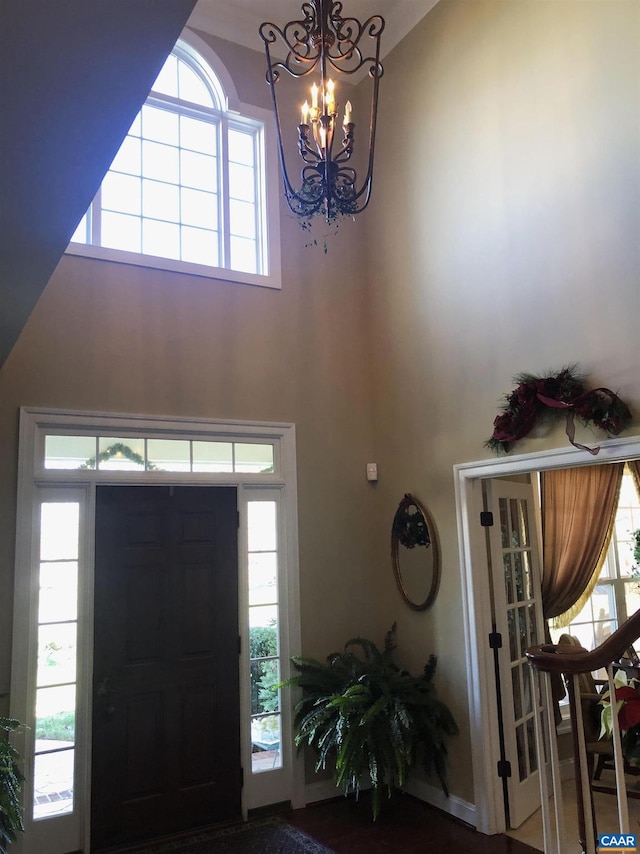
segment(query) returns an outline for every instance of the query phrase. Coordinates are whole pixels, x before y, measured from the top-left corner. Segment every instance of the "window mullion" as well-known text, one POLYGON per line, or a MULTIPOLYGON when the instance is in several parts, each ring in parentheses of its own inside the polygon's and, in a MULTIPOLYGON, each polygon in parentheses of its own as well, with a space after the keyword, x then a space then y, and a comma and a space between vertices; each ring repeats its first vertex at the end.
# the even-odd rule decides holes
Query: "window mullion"
POLYGON ((220 224, 219 233, 222 267, 229 268, 231 255, 230 248, 230 215, 229 192, 229 157, 228 134, 229 127, 227 117, 224 115, 220 123, 219 148, 220 152, 219 165, 219 208, 220 224))
POLYGON ((89 242, 93 245, 102 246, 102 187, 100 186, 88 211, 89 221, 89 231, 90 237, 89 242))

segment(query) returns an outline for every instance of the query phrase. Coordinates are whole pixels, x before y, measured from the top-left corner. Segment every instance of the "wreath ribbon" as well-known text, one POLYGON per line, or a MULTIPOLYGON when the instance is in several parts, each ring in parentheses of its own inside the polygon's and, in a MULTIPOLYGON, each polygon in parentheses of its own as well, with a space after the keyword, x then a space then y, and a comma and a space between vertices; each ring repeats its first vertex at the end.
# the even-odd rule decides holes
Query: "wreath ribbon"
POLYGON ((620 399, 612 391, 604 387, 600 387, 593 390, 589 391, 570 402, 560 401, 546 396, 539 393, 536 394, 537 399, 542 403, 547 406, 554 409, 563 409, 567 410, 566 423, 566 427, 565 431, 570 443, 577 448, 586 451, 592 455, 597 455, 600 450, 600 446, 595 447, 590 447, 575 441, 575 430, 574 411, 576 407, 587 401, 595 393, 602 393, 607 395, 611 400, 616 399, 620 399))

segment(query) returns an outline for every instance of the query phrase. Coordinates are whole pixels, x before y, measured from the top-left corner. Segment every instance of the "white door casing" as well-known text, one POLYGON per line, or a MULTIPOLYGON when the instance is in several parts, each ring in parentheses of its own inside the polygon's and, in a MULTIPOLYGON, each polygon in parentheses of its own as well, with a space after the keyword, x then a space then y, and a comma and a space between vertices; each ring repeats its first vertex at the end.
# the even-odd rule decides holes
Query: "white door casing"
POLYGON ((242 811, 290 798, 294 806, 304 805, 304 768, 293 752, 291 709, 282 704, 283 767, 267 773, 252 773, 250 723, 251 716, 248 607, 247 526, 247 502, 270 499, 278 502, 278 565, 280 652, 283 679, 287 677, 290 657, 300 652, 295 431, 292 424, 270 424, 91 413, 25 408, 21 410, 19 461, 11 705, 11 714, 32 727, 13 741, 24 757, 29 776, 34 757, 33 712, 35 702, 38 641, 39 557, 39 522, 37 510, 42 500, 72 500, 80 502, 81 532, 78 589, 78 613, 75 794, 72 813, 34 821, 31 815, 33 780, 28 778, 24 788, 26 834, 21 834, 12 849, 17 854, 58 854, 70 850, 89 850, 90 745, 93 615, 93 530, 96 483, 229 485, 238 489, 240 563, 239 610, 242 649, 248 651, 240 657, 242 753, 245 776, 242 811), (46 468, 44 462, 46 434, 63 435, 165 437, 170 439, 235 442, 271 442, 274 449, 274 467, 258 474, 239 471, 225 473, 140 471, 92 471, 76 467, 68 470, 46 468))
POLYGON ((488 834, 502 833, 506 829, 501 781, 496 772, 496 764, 500 756, 498 733, 498 712, 494 687, 493 654, 486 639, 492 630, 491 613, 491 599, 487 578, 485 529, 478 524, 479 515, 483 508, 483 481, 487 479, 546 470, 640 458, 640 436, 620 439, 608 439, 601 442, 598 457, 590 456, 585 452, 570 446, 542 452, 498 457, 453 466, 457 517, 469 711, 476 826, 479 831, 488 834))

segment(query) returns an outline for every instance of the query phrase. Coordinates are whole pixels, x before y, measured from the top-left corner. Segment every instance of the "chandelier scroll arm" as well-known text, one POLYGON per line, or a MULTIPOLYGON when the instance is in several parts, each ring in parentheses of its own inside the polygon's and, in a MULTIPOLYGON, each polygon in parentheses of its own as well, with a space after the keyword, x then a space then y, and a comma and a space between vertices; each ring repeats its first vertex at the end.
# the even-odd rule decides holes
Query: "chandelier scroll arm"
POLYGON ((267 61, 267 82, 270 88, 277 131, 278 148, 285 196, 289 209, 300 218, 303 227, 308 227, 310 218, 321 212, 329 223, 343 216, 351 216, 364 210, 371 196, 379 85, 384 70, 380 60, 380 37, 386 25, 381 15, 373 15, 361 24, 356 18, 343 16, 343 3, 339 0, 308 0, 302 4, 302 16, 280 27, 270 22, 262 23, 259 32, 264 44, 267 61), (368 65, 368 76, 372 82, 368 148, 364 161, 366 173, 360 184, 354 167, 346 165, 355 153, 355 124, 351 119, 351 103, 347 100, 340 130, 337 98, 334 92, 335 82, 327 74, 351 75, 368 65), (287 75, 298 79, 319 71, 319 84, 311 86, 311 98, 300 107, 301 119, 297 126, 297 149, 303 165, 300 175, 301 185, 297 190, 289 177, 285 155, 284 136, 276 91, 277 85, 286 70, 287 75), (286 58, 277 60, 271 55, 277 45, 285 50, 278 53, 286 58))

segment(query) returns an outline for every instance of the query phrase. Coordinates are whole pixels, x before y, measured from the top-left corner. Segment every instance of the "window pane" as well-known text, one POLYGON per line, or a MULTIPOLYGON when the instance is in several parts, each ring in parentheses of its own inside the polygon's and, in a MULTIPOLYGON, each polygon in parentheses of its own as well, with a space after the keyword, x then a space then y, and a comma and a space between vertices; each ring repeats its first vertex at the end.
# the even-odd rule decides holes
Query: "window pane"
POLYGON ((174 55, 170 55, 167 59, 157 78, 152 86, 152 91, 160 92, 173 97, 178 97, 178 60, 174 55))
POLYGON ((145 139, 152 140, 165 143, 169 145, 177 146, 179 141, 179 118, 177 114, 160 108, 145 105, 142 109, 142 133, 145 139))
POLYGON ((131 126, 128 132, 128 135, 134 137, 141 137, 141 120, 140 113, 138 113, 131 126))
POLYGON ((76 692, 75 685, 39 688, 36 693, 36 752, 52 749, 53 745, 49 742, 64 741, 73 744, 75 737, 75 704, 76 692))
POLYGON ((250 667, 251 715, 279 711, 279 692, 272 689, 279 680, 279 663, 277 659, 270 659, 259 661, 252 661, 250 667))
POLYGON ((214 442, 203 442, 195 441, 192 443, 193 463, 193 471, 222 472, 233 472, 232 443, 214 442))
POLYGON ((277 574, 277 556, 275 552, 255 553, 249 555, 249 604, 253 606, 278 603, 277 574))
POLYGON ((237 236, 250 238, 254 242, 256 234, 255 206, 250 203, 237 201, 232 199, 229 203, 230 221, 230 233, 237 236))
POLYGON ((626 610, 627 616, 633 615, 640 607, 640 586, 638 581, 625 583, 625 592, 626 610))
POLYGON ((234 129, 230 129, 228 134, 229 144, 229 158, 231 162, 253 167, 255 162, 255 154, 254 135, 234 129))
POLYGON ((164 471, 190 471, 190 441, 184 440, 148 439, 147 444, 147 451, 148 467, 164 471))
POLYGON ((108 248, 120 249, 126 251, 141 252, 141 234, 140 229, 141 223, 140 219, 134 216, 103 211, 101 221, 101 245, 108 248))
POLYGON ((126 471, 144 469, 145 465, 144 454, 145 454, 144 439, 140 438, 125 438, 99 437, 99 470, 113 470, 126 471))
POLYGON ((33 815, 36 820, 68 813, 73 811, 73 788, 75 752, 72 748, 49 754, 36 756, 34 767, 34 803, 33 815))
POLYGON ((104 209, 137 215, 141 213, 141 183, 139 177, 112 172, 108 172, 103 181, 102 188, 102 204, 104 209))
POLYGON ((278 640, 278 634, 275 626, 258 626, 250 628, 250 659, 255 659, 271 657, 277 657, 279 649, 278 640))
MULTIPOLYGON (((180 199, 178 186, 171 184, 144 179, 142 183, 143 201, 143 213, 145 217, 177 223, 180 219, 180 199)), ((143 235, 146 226, 146 222, 143 226, 143 235)))
POLYGON ((43 562, 40 566, 40 584, 38 622, 42 623, 73 620, 77 619, 77 587, 78 565, 76 561, 43 562))
POLYGON ((181 227, 181 257, 183 261, 211 266, 219 266, 219 235, 218 231, 211 231, 197 228, 181 227))
POLYGON ((249 501, 248 506, 248 543, 249 551, 275 551, 277 546, 276 535, 276 501, 249 501))
POLYGON ((38 660, 37 681, 38 687, 57 685, 75 682, 76 676, 76 622, 72 623, 48 624, 39 626, 38 635, 38 660))
POLYGON ((236 471, 272 473, 274 464, 273 455, 273 445, 269 445, 249 443, 235 443, 235 459, 236 471))
POLYGON ((273 627, 277 629, 277 616, 278 610, 276 605, 268 605, 270 606, 249 607, 249 621, 250 629, 256 627, 273 627))
POLYGON ((253 718, 251 726, 252 752, 252 773, 260 772, 282 767, 282 757, 280 749, 281 737, 280 715, 270 715, 253 718))
POLYGON ((512 561, 514 556, 509 553, 503 553, 503 561, 505 584, 506 598, 507 604, 513 604, 514 600, 513 583, 513 568, 512 561))
POLYGON ((210 107, 214 106, 211 94, 204 82, 185 62, 179 60, 178 72, 179 84, 179 99, 210 107))
POLYGON ((254 170, 250 167, 229 163, 229 185, 230 197, 239 200, 251 202, 255 202, 255 175, 254 170))
MULTIPOLYGON (((514 719, 519 720, 522 716, 522 703, 520 679, 520 666, 516 666, 511 669, 512 681, 513 704, 514 710, 514 719)), ((526 675, 528 678, 528 673, 526 675)))
POLYGON ((88 231, 88 219, 89 215, 87 212, 80 221, 76 229, 71 238, 71 242, 85 244, 89 242, 88 231))
POLYGON ((44 464, 46 469, 64 469, 95 468, 96 441, 95 437, 65 436, 50 435, 45 437, 45 460, 44 464))
POLYGON ((73 560, 78 559, 79 523, 79 503, 58 503, 48 502, 41 505, 40 554, 41 561, 73 560))
POLYGON ((181 147, 205 154, 215 156, 217 152, 217 125, 201 120, 186 116, 180 116, 180 143, 181 147))
POLYGON ((229 194, 232 199, 238 199, 244 202, 255 202, 256 196, 256 191, 255 174, 252 168, 248 166, 240 166, 235 163, 229 163, 229 194))
POLYGON ((180 259, 180 229, 179 225, 146 219, 143 222, 143 250, 144 254, 176 259, 180 259))
POLYGON ((143 173, 145 177, 176 184, 179 184, 179 164, 178 149, 173 147, 155 142, 143 140, 142 144, 143 164, 143 173))
POLYGON ((137 137, 127 136, 123 142, 119 151, 110 167, 110 170, 138 176, 141 174, 141 140, 137 137))
POLYGON ((231 256, 230 263, 231 269, 239 271, 250 272, 254 273, 257 272, 256 249, 256 245, 255 241, 243 238, 232 236, 230 240, 230 252, 231 256))
POLYGON ((181 176, 181 183, 186 186, 210 192, 217 192, 217 158, 189 151, 181 150, 180 154, 181 176))
POLYGON ((181 193, 181 220, 183 224, 217 231, 218 225, 218 194, 207 193, 192 189, 182 188, 181 193))

